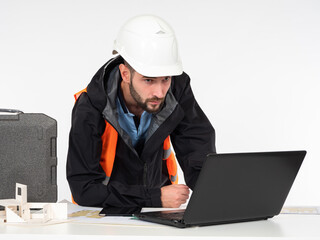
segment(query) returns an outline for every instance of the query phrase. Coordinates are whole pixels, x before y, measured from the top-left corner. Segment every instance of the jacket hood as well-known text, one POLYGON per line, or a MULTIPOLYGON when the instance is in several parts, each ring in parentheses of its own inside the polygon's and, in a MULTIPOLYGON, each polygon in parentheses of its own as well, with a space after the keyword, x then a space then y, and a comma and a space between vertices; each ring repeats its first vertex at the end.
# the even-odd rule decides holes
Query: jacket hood
POLYGON ((123 58, 120 56, 116 56, 118 57, 113 58, 101 67, 93 77, 91 81, 87 87, 87 93, 91 102, 93 106, 99 110, 101 112, 103 111, 106 105, 107 101, 107 82, 108 80, 115 71, 115 69, 119 64, 123 63, 123 58))

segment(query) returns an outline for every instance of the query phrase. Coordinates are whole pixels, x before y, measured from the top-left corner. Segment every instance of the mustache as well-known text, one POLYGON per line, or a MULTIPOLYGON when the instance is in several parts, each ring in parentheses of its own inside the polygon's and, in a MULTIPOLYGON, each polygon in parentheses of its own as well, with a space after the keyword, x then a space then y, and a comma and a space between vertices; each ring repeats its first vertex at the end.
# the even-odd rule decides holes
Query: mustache
POLYGON ((152 97, 152 98, 147 99, 148 102, 153 101, 164 101, 165 98, 152 97))

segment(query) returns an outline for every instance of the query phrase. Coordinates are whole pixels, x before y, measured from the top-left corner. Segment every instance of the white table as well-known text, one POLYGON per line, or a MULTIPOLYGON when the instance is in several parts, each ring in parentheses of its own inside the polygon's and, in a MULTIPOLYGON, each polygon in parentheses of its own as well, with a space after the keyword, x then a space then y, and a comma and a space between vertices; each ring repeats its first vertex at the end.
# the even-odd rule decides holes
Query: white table
POLYGON ((180 229, 173 227, 155 224, 150 226, 115 225, 109 224, 94 224, 66 223, 44 226, 19 226, 0 224, 0 239, 40 239, 44 240, 55 239, 75 239, 80 240, 84 239, 88 240, 95 239, 145 239, 152 240, 161 239, 165 240, 170 239, 222 239, 226 240, 231 239, 301 239, 320 239, 320 215, 301 215, 281 214, 271 219, 252 222, 228 224, 211 226, 180 229))

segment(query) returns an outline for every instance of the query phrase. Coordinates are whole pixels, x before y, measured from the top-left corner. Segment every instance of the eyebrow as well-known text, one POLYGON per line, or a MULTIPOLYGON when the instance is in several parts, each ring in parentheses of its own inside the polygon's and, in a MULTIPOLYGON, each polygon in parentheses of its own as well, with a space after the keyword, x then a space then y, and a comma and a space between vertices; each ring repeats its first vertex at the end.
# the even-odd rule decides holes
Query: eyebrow
POLYGON ((143 76, 141 77, 144 78, 155 79, 157 77, 153 77, 143 76))
MULTIPOLYGON (((142 76, 142 78, 155 79, 159 77, 154 77, 142 76)), ((171 76, 166 76, 163 78, 171 78, 171 76)))

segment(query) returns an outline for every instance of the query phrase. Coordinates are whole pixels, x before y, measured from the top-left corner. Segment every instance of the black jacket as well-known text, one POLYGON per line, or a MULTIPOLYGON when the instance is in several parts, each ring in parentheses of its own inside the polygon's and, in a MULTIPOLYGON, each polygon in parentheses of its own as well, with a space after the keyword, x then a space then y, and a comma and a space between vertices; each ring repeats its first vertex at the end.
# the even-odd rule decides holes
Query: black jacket
POLYGON ((126 206, 161 207, 160 190, 162 186, 170 184, 167 169, 162 160, 163 154, 163 142, 169 134, 178 161, 184 173, 186 183, 192 190, 194 186, 203 163, 208 153, 215 152, 215 134, 214 129, 194 98, 190 84, 190 79, 186 73, 172 78, 172 83, 167 95, 163 109, 153 116, 144 147, 139 156, 133 147, 129 136, 122 130, 117 121, 117 110, 115 102, 117 95, 117 89, 121 80, 118 65, 124 61, 120 56, 112 59, 99 69, 87 87, 87 92, 82 93, 76 102, 72 112, 72 126, 70 131, 69 146, 67 162, 67 179, 69 183, 73 198, 79 205, 103 207, 108 206, 126 206), (100 159, 102 142, 101 137, 105 128, 105 119, 118 131, 118 139, 114 164, 110 180, 107 185, 103 183, 106 175, 99 163, 100 159))

